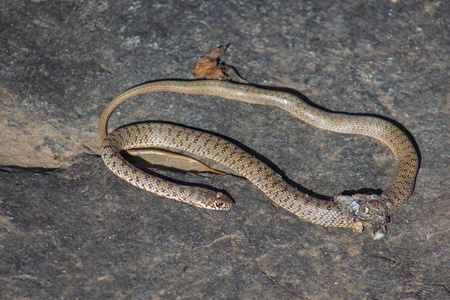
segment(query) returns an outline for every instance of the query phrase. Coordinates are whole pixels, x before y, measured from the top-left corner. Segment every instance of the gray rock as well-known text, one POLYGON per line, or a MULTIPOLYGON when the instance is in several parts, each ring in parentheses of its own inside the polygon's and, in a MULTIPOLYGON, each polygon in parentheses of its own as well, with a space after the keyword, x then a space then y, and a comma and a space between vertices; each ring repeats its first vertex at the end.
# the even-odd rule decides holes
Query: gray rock
MULTIPOLYGON (((449 144, 449 67, 448 2, 349 1, 340 3, 329 1, 108 1, 5 1, 0 2, 0 145, 0 299, 98 298, 209 299, 443 299, 449 296, 449 144), (230 175, 174 174, 162 171, 164 175, 226 189, 238 204, 227 212, 211 212, 151 195, 133 187, 110 173, 99 157, 98 117, 109 101, 125 89, 153 79, 190 78, 197 59, 221 44, 232 43, 223 59, 253 83, 295 88, 316 104, 332 110, 379 114, 400 122, 413 134, 421 151, 422 163, 413 197, 393 215, 387 239, 374 242, 369 234, 357 234, 345 229, 331 229, 304 222, 272 204, 263 193, 243 179, 230 175)), ((274 164, 291 179, 306 188, 327 196, 362 188, 384 189, 393 172, 393 157, 386 147, 368 138, 341 135, 318 130, 277 109, 209 97, 160 93, 136 98, 120 107, 111 122, 110 128, 141 120, 164 120, 212 131, 240 142, 274 164)))

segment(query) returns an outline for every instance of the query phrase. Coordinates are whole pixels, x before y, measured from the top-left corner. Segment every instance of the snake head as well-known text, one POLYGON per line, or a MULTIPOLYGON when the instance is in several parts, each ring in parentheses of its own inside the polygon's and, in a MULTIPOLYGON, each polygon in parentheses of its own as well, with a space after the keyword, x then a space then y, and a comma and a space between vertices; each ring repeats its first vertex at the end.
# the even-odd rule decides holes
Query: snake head
POLYGON ((356 225, 352 227, 357 231, 361 231, 365 227, 374 227, 373 236, 374 239, 382 239, 386 234, 386 226, 389 221, 388 207, 389 199, 382 195, 377 195, 355 194, 350 196, 342 195, 336 196, 334 201, 341 204, 341 211, 356 225))
POLYGON ((206 196, 203 201, 200 201, 194 205, 203 207, 203 208, 215 210, 227 210, 231 208, 234 204, 234 201, 229 197, 225 194, 221 192, 208 191, 206 196))

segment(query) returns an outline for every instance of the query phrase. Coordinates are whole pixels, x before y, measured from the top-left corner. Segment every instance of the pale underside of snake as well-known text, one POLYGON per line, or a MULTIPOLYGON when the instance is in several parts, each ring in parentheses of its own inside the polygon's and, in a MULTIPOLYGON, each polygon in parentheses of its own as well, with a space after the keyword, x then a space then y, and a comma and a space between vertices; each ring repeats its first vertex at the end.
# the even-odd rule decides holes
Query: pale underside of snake
POLYGON ((312 106, 291 93, 248 85, 215 80, 197 80, 193 81, 163 80, 146 83, 132 88, 124 92, 111 101, 100 116, 99 129, 102 140, 102 157, 107 167, 118 176, 133 185, 158 195, 204 208, 215 209, 229 209, 234 203, 229 197, 220 192, 200 187, 175 183, 150 174, 141 170, 124 159, 120 152, 131 149, 160 148, 183 151, 219 162, 249 180, 265 193, 275 203, 303 219, 316 224, 333 227, 350 227, 359 232, 366 226, 374 227, 374 238, 384 237, 389 216, 407 200, 413 192, 415 181, 419 166, 419 155, 413 143, 405 132, 392 122, 376 116, 347 114, 327 111, 312 106), (389 147, 395 157, 395 173, 391 181, 382 194, 357 194, 349 196, 339 195, 328 201, 310 196, 289 185, 282 177, 266 164, 229 141, 209 133, 172 124, 157 122, 142 123, 124 126, 108 134, 107 126, 110 115, 120 104, 135 96, 158 91, 164 91, 196 95, 211 95, 256 104, 275 106, 316 127, 340 133, 364 135, 377 139, 389 147))

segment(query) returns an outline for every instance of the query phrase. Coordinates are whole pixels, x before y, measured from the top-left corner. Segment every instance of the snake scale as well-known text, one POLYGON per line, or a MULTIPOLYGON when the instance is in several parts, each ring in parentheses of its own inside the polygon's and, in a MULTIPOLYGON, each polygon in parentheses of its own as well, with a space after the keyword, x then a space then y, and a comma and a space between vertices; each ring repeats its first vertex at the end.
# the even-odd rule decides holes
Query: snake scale
POLYGON ((215 80, 199 80, 191 81, 164 80, 151 82, 136 86, 122 93, 110 102, 100 117, 99 130, 102 141, 102 158, 108 168, 118 176, 135 186, 161 196, 211 209, 228 209, 235 203, 223 193, 201 187, 178 184, 147 173, 135 167, 123 158, 120 151, 143 148, 163 148, 180 150, 216 161, 230 168, 253 183, 278 205, 307 221, 325 226, 351 228, 358 232, 367 226, 374 227, 374 238, 383 238, 390 214, 402 205, 412 194, 419 165, 419 155, 409 137, 395 124, 383 118, 374 116, 339 113, 326 111, 310 105, 291 93, 248 85, 215 80), (341 195, 334 197, 333 201, 327 201, 304 194, 284 181, 281 176, 260 160, 227 140, 206 132, 166 123, 156 122, 139 123, 122 127, 108 134, 107 129, 108 120, 113 111, 122 103, 135 96, 158 91, 165 91, 196 95, 211 95, 256 104, 275 106, 316 127, 340 133, 364 135, 377 139, 389 147, 395 158, 395 173, 390 183, 381 195, 373 195, 358 194, 347 196, 341 195))

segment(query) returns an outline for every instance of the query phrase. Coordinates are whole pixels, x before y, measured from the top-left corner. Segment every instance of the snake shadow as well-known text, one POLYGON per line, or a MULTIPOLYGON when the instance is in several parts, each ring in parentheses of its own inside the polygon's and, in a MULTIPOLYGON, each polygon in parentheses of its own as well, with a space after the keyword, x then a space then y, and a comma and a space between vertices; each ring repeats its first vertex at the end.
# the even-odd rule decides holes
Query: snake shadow
MULTIPOLYGON (((320 199, 332 201, 333 197, 319 194, 290 179, 279 167, 268 158, 238 141, 222 134, 215 132, 178 123, 161 120, 150 120, 126 124, 120 127, 132 124, 147 123, 166 123, 200 131, 215 135, 232 143, 241 148, 250 154, 253 155, 266 164, 282 177, 285 181, 303 193, 320 199)), ((270 86, 265 86, 251 83, 249 84, 261 89, 280 91, 289 93, 299 98, 306 103, 312 106, 327 112, 347 115, 362 116, 370 116, 380 118, 392 123, 401 129, 408 137, 411 141, 419 157, 419 169, 422 158, 419 146, 413 136, 402 124, 397 121, 381 115, 366 113, 353 113, 337 111, 333 111, 327 108, 321 106, 313 102, 303 94, 294 89, 282 87, 270 86)), ((231 197, 227 191, 218 189, 205 184, 188 182, 176 179, 149 170, 156 167, 162 170, 179 173, 205 173, 196 171, 182 171, 173 167, 161 166, 156 166, 143 159, 137 157, 123 156, 142 170, 160 178, 176 183, 191 186, 199 186, 204 187, 224 193, 231 197)), ((346 190, 339 194, 350 195, 357 193, 368 194, 382 194, 382 189, 364 188, 357 190, 346 190)), ((184 81, 199 81, 197 80, 173 79, 165 79, 161 80, 149 81, 142 84, 153 82, 171 80, 184 81)), ((241 84, 243 83, 232 82, 235 84, 241 84)))
MULTIPOLYGON (((279 91, 289 93, 299 98, 306 103, 314 107, 327 112, 345 115, 360 116, 367 116, 379 118, 389 122, 393 124, 399 128, 408 137, 417 153, 419 162, 418 165, 418 169, 419 171, 422 161, 422 157, 420 149, 416 140, 412 134, 407 128, 397 121, 388 117, 382 115, 370 113, 358 113, 338 111, 334 111, 327 108, 319 105, 310 100, 307 96, 296 90, 291 88, 272 86, 265 86, 257 84, 250 84, 256 87, 262 89, 279 91)), ((364 194, 382 194, 382 189, 363 188, 358 190, 347 190, 340 193, 343 195, 352 195, 357 193, 364 194)), ((416 180, 418 175, 417 171, 414 185, 415 189, 416 180)))
MULTIPOLYGON (((219 133, 179 123, 161 120, 149 120, 147 121, 143 121, 128 123, 117 128, 119 128, 135 124, 152 123, 162 123, 174 125, 203 132, 214 135, 234 144, 243 150, 252 155, 270 167, 288 183, 307 195, 321 199, 330 201, 334 198, 316 193, 292 180, 274 163, 268 158, 240 142, 234 139, 219 133)), ((165 174, 158 173, 155 169, 167 172, 174 173, 191 174, 202 175, 206 173, 211 174, 209 171, 184 170, 175 167, 167 166, 160 164, 154 164, 138 156, 132 156, 123 151, 122 155, 126 160, 144 172, 168 181, 189 186, 198 186, 221 192, 233 199, 233 197, 225 190, 216 188, 206 184, 189 182, 182 180, 176 179, 165 174)), ((247 180, 243 177, 234 173, 229 174, 247 180)), ((222 175, 214 175, 218 177, 222 175)))

